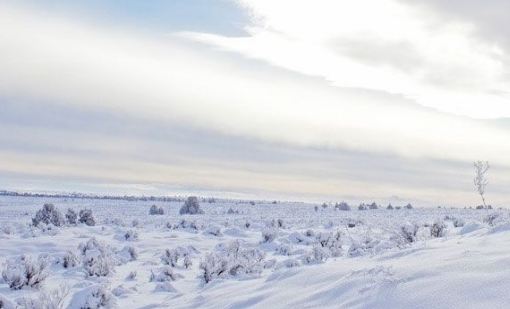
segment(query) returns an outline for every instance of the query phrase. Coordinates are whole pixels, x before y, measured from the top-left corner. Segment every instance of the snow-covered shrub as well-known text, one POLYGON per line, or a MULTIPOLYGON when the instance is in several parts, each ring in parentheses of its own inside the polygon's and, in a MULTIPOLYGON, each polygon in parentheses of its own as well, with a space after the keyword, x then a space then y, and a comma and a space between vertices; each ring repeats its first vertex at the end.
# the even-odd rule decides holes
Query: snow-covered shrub
POLYGON ((432 224, 430 232, 432 237, 438 238, 443 237, 445 236, 447 231, 447 227, 445 223, 443 221, 439 220, 438 220, 432 224))
POLYGON ((95 220, 93 216, 92 210, 88 209, 81 209, 79 213, 79 222, 82 223, 83 223, 89 226, 94 226, 95 224, 95 220))
POLYGON ((77 219, 78 217, 76 213, 73 209, 69 208, 68 209, 65 215, 66 220, 68 224, 75 225, 77 224, 77 219))
POLYGON ((222 236, 221 227, 214 225, 209 225, 204 232, 204 234, 212 235, 217 236, 222 236))
POLYGON ((369 209, 378 209, 378 205, 374 202, 373 203, 369 205, 369 209))
POLYGON ((358 206, 358 210, 366 210, 367 208, 368 207, 364 204, 362 203, 358 206))
POLYGON ((229 208, 227 212, 227 214, 239 214, 239 211, 237 210, 235 210, 231 208, 229 208))
POLYGON ((465 223, 465 221, 461 218, 454 218, 452 222, 453 222, 453 226, 456 227, 463 227, 465 223))
POLYGON ((326 203, 324 203, 320 206, 324 209, 328 208, 328 204, 326 203))
POLYGON ((128 280, 132 281, 136 279, 137 275, 137 271, 135 270, 136 271, 131 271, 126 278, 128 280))
POLYGON ((479 210, 483 210, 485 207, 483 205, 479 205, 475 207, 477 208, 475 209, 479 210))
POLYGON ((160 259, 163 264, 168 265, 172 267, 177 267, 179 260, 183 259, 183 267, 188 268, 191 264, 191 256, 195 255, 199 251, 192 246, 184 247, 180 246, 173 249, 166 249, 160 259))
POLYGON ((48 275, 47 269, 49 264, 47 258, 44 256, 40 256, 36 259, 35 259, 28 255, 23 255, 18 257, 7 260, 5 267, 2 272, 2 279, 8 284, 11 289, 16 290, 22 289, 25 286, 33 288, 38 288, 48 275))
POLYGON ((262 243, 269 243, 274 241, 278 236, 278 230, 269 228, 267 229, 265 229, 261 232, 262 236, 262 243))
POLYGON ((181 278, 184 276, 174 273, 171 267, 166 266, 159 269, 155 272, 151 269, 150 282, 158 282, 175 281, 179 278, 181 278))
POLYGON ((342 242, 341 240, 342 234, 338 231, 334 233, 331 232, 327 233, 320 233, 316 235, 317 242, 320 247, 325 249, 327 252, 328 256, 339 257, 342 253, 342 242))
POLYGON ((290 268, 299 267, 301 264, 298 260, 291 258, 282 261, 276 264, 275 268, 277 268, 277 269, 285 267, 286 268, 290 268))
POLYGON ((499 217, 499 214, 495 213, 492 213, 488 215, 483 219, 483 222, 488 224, 489 225, 494 226, 496 222, 496 221, 499 217))
POLYGON ((164 215, 164 209, 161 207, 157 207, 156 205, 152 205, 149 210, 149 215, 164 215))
POLYGON ((388 204, 387 208, 385 209, 392 210, 395 208, 390 204, 392 203, 388 204))
POLYGON ((318 212, 319 208, 316 204, 314 207, 314 211, 317 212, 318 212))
POLYGON ((404 207, 407 209, 413 209, 413 206, 409 203, 404 207))
POLYGON ((32 220, 32 224, 37 227, 41 223, 47 224, 51 224, 58 227, 64 225, 65 221, 64 217, 60 211, 52 204, 47 203, 43 205, 43 208, 37 211, 35 216, 32 220))
POLYGON ((117 252, 116 255, 119 261, 119 262, 124 263, 137 260, 138 256, 138 253, 136 249, 132 246, 124 246, 123 249, 117 252))
POLYGON ((0 309, 16 309, 17 307, 14 303, 1 294, 0 295, 0 309))
POLYGON ((286 244, 281 244, 276 248, 275 253, 279 255, 283 255, 286 256, 291 255, 291 251, 292 249, 290 245, 286 244))
POLYGON ((342 202, 340 203, 335 205, 335 208, 339 210, 346 211, 350 211, 351 209, 351 208, 346 202, 342 202))
POLYGON ((115 262, 112 255, 112 249, 105 244, 101 242, 94 238, 90 238, 86 243, 81 243, 78 248, 81 254, 83 266, 88 276, 107 276, 113 273, 114 271, 115 262))
POLYGON ((71 268, 76 267, 79 263, 79 257, 72 251, 67 251, 63 257, 62 260, 62 266, 65 268, 71 268))
POLYGON ((419 226, 415 224, 407 223, 400 227, 400 235, 405 242, 410 243, 415 242, 417 239, 417 235, 419 228, 419 226))
POLYGON ((234 277, 240 275, 253 275, 260 274, 264 267, 264 252, 257 249, 242 249, 239 241, 233 241, 225 246, 220 246, 219 250, 208 254, 203 258, 199 266, 199 267, 202 272, 202 277, 205 283, 207 283, 217 278, 223 278, 234 277))
POLYGON ((117 305, 115 297, 111 292, 109 288, 105 286, 101 285, 94 285, 74 294, 69 308, 91 309, 110 308, 117 308, 117 305))
POLYGON ((49 290, 45 289, 41 290, 37 299, 32 299, 29 301, 30 305, 28 306, 26 305, 22 307, 25 309, 33 308, 36 309, 42 308, 47 309, 64 309, 65 300, 69 294, 70 290, 69 286, 65 285, 61 285, 55 289, 49 290))
POLYGON ((204 213, 199 204, 198 198, 194 196, 189 196, 181 208, 179 212, 181 215, 186 214, 192 214, 190 215, 197 214, 202 214, 204 213))
POLYGON ((314 246, 311 252, 304 256, 303 261, 306 264, 317 264, 325 262, 330 256, 328 250, 323 247, 317 245, 315 246, 314 246))
POLYGON ((190 221, 183 219, 179 222, 179 223, 172 226, 170 223, 167 223, 167 227, 173 229, 184 229, 189 231, 196 232, 199 230, 199 227, 195 221, 190 221))
POLYGON ((123 236, 123 239, 127 241, 134 241, 138 240, 138 232, 135 230, 129 230, 125 232, 123 236))

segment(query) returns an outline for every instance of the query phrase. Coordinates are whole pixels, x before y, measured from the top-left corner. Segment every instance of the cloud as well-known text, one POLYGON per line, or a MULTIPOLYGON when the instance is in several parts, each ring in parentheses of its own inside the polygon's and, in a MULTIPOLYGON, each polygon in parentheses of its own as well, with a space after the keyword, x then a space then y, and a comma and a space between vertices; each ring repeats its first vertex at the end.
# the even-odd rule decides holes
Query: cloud
POLYGON ((197 34, 194 38, 249 57, 266 61, 274 65, 305 74, 322 77, 337 86, 377 90, 404 95, 422 105, 444 112, 478 118, 510 117, 509 96, 494 95, 495 91, 504 93, 509 91, 506 51, 492 41, 473 34, 479 29, 472 23, 462 19, 452 19, 422 6, 396 0, 368 1, 276 1, 239 0, 241 4, 254 15, 252 24, 246 28, 251 35, 246 37, 231 37, 197 34))
MULTIPOLYGON (((260 7, 247 3, 263 24, 251 26, 249 37, 231 38, 201 33, 182 33, 163 36, 138 31, 130 27, 88 23, 0 3, 0 130, 11 133, 0 136, 4 147, 0 152, 0 171, 5 175, 29 176, 102 183, 173 185, 224 191, 297 194, 311 197, 344 195, 378 197, 394 194, 426 199, 460 195, 470 183, 439 190, 434 185, 435 179, 454 179, 445 165, 431 162, 453 162, 455 173, 470 167, 469 162, 482 157, 502 167, 509 166, 508 128, 496 123, 443 113, 416 103, 421 90, 433 86, 413 77, 416 72, 404 68, 414 63, 418 72, 430 67, 430 59, 421 54, 436 56, 436 45, 429 54, 407 36, 368 42, 361 36, 345 38, 338 34, 333 7, 326 6, 318 12, 325 15, 323 22, 314 17, 303 25, 297 24, 311 8, 300 2, 290 20, 282 17, 282 7, 261 1, 260 7), (358 52, 372 47, 385 51, 380 53, 358 52), (390 53, 396 46, 401 48, 400 54, 390 53), (414 165, 424 165, 418 171, 413 170, 414 165)), ((463 51, 478 60, 466 68, 480 74, 441 89, 426 93, 427 98, 441 97, 439 103, 448 105, 449 94, 458 99, 456 89, 473 83, 484 91, 483 82, 489 83, 498 66, 482 51, 463 51), (485 61, 489 68, 478 66, 485 61)), ((459 74, 454 62, 438 74, 437 70, 422 72, 427 79, 440 81, 442 75, 459 74)), ((366 23, 350 18, 342 24, 361 27, 366 23)), ((501 111, 487 106, 483 112, 490 114, 501 111)), ((387 31, 398 29, 397 25, 388 25, 387 31)))

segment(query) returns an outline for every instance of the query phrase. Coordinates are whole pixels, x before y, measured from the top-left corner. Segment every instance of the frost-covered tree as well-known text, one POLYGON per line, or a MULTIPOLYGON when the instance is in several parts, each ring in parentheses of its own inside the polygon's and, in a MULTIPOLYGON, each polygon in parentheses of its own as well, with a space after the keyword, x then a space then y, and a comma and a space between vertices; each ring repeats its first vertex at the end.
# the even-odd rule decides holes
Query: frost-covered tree
POLYGON ((202 214, 204 213, 200 206, 199 202, 197 197, 193 196, 189 196, 181 208, 179 213, 182 215, 185 214, 202 214))
POLYGON ((486 177, 486 174, 489 168, 489 164, 488 161, 475 161, 474 163, 475 171, 474 184, 477 191, 480 196, 481 196, 484 207, 487 207, 485 200, 485 195, 484 197, 486 185, 488 184, 488 181, 486 177))
POLYGON ((151 215, 164 215, 164 209, 161 207, 157 207, 156 205, 152 205, 150 208, 149 213, 151 215))
POLYGON ((46 203, 48 204, 44 204, 42 209, 37 211, 35 216, 32 220, 33 226, 37 226, 41 223, 48 224, 52 224, 55 226, 60 226, 65 224, 65 219, 61 212, 52 204, 46 203))
POLYGON ((73 209, 69 208, 66 213, 65 217, 68 224, 75 225, 77 224, 77 219, 78 217, 76 213, 73 209))
POLYGON ((95 220, 93 216, 92 210, 88 209, 81 209, 79 213, 79 221, 80 223, 84 223, 89 226, 94 226, 95 224, 95 220))

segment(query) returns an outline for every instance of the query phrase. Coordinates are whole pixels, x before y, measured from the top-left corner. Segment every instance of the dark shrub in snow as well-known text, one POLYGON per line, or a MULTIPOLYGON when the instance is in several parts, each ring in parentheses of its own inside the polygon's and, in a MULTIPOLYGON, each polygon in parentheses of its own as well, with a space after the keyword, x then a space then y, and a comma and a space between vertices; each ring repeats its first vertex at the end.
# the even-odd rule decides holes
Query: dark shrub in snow
POLYGON ((369 205, 369 209, 378 209, 378 205, 374 202, 373 203, 369 205))
POLYGON ((362 203, 362 205, 361 203, 358 207, 358 210, 366 210, 367 208, 367 206, 366 205, 362 203))
POLYGON ((390 204, 392 203, 388 204, 387 209, 389 210, 393 210, 394 209, 392 205, 390 204))
POLYGON ((207 283, 217 278, 222 278, 235 277, 241 275, 256 274, 260 274, 264 267, 264 253, 257 249, 242 249, 240 245, 239 241, 233 241, 226 246, 222 246, 217 252, 210 253, 203 258, 199 266, 199 267, 202 272, 202 277, 205 283, 207 283))
POLYGON ((156 205, 152 205, 150 208, 149 213, 149 215, 164 215, 164 209, 161 207, 157 207, 156 205))
POLYGON ((351 208, 346 202, 342 202, 340 203, 335 206, 336 209, 344 211, 350 211, 351 209, 351 208))
POLYGON ((125 232, 123 236, 123 239, 127 241, 134 241, 138 240, 138 232, 134 230, 129 230, 125 232))
POLYGON ((77 223, 77 219, 78 217, 76 213, 73 209, 69 208, 66 213, 65 217, 68 224, 76 225, 77 223))
POLYGON ((227 214, 239 214, 239 211, 237 210, 235 210, 231 208, 229 208, 227 212, 227 214))
POLYGON ((37 226, 41 223, 48 224, 52 224, 55 226, 60 226, 65 224, 65 219, 61 212, 52 204, 44 204, 42 209, 37 211, 35 216, 32 220, 33 226, 37 226))
POLYGON ((202 214, 204 213, 200 208, 199 202, 197 197, 193 196, 189 196, 191 197, 188 197, 184 204, 181 208, 179 212, 181 215, 186 214, 202 214))
POLYGON ((276 239, 278 235, 278 231, 275 229, 266 229, 261 232, 262 234, 262 242, 265 243, 269 243, 275 240, 276 239))
POLYGON ((79 221, 80 223, 84 223, 89 226, 94 226, 95 224, 95 220, 93 216, 92 210, 88 209, 81 209, 79 213, 79 221))
POLYGON ((461 218, 455 218, 454 217, 453 222, 454 227, 463 227, 465 224, 464 220, 461 218))
POLYGON ((478 210, 480 210, 484 209, 484 206, 483 205, 480 205, 476 206, 477 211, 478 210))
POLYGON ((31 257, 32 256, 24 255, 8 260, 2 273, 3 280, 8 284, 11 289, 18 290, 23 288, 24 286, 38 288, 48 275, 47 269, 48 263, 46 257, 39 256, 36 260, 31 257))
POLYGON ((436 238, 443 237, 445 236, 447 231, 447 227, 445 223, 443 221, 437 220, 439 221, 434 222, 432 226, 431 227, 431 236, 436 238))
POLYGON ((324 209, 326 209, 328 206, 328 204, 326 203, 324 203, 320 206, 324 209))
POLYGON ((413 206, 409 203, 404 207, 407 209, 413 209, 413 206))
POLYGON ((314 210, 317 212, 319 209, 319 207, 318 206, 314 206, 314 210))

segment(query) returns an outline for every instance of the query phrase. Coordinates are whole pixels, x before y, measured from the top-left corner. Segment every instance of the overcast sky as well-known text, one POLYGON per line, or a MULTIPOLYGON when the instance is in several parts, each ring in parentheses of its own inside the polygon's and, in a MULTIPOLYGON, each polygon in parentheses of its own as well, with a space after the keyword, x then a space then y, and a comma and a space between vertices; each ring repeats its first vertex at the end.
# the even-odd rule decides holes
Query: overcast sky
POLYGON ((402 203, 409 201, 422 205, 479 205, 472 181, 472 160, 489 160, 491 164, 487 200, 497 206, 510 203, 510 53, 509 2, 464 0, 444 1, 385 0, 373 1, 226 0, 66 1, 62 0, 2 1, 0 8, 0 189, 145 194, 195 194, 234 197, 321 201, 370 201, 402 203))

